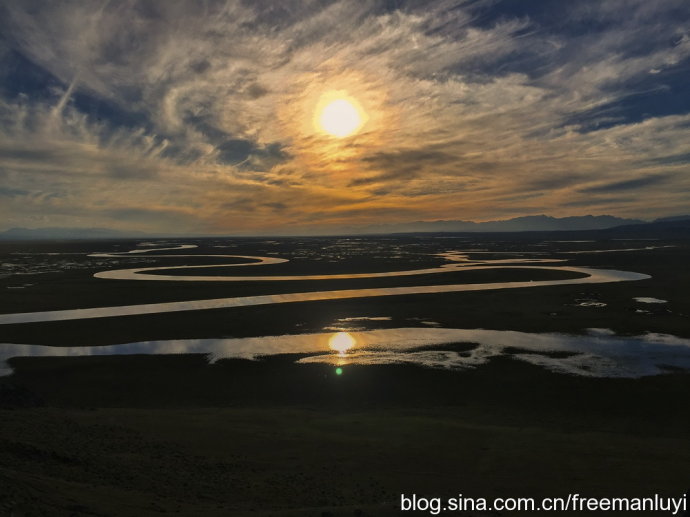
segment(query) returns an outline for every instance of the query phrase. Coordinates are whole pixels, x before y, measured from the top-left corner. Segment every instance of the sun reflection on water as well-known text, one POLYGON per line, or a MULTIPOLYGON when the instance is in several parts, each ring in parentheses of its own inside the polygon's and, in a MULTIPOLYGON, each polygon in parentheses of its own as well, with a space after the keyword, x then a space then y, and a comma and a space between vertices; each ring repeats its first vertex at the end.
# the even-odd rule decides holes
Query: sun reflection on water
POLYGON ((337 352, 340 356, 344 356, 349 350, 353 348, 357 341, 347 332, 339 332, 330 337, 329 342, 329 347, 333 350, 337 352))

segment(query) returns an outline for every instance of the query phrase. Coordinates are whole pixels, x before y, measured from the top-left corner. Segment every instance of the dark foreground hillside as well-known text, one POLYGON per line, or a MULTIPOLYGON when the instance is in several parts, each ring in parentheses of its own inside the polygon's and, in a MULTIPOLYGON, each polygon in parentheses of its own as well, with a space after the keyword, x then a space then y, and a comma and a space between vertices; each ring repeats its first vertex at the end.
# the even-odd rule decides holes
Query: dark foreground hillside
POLYGON ((14 359, 15 375, 2 379, 0 421, 0 507, 5 515, 330 515, 397 515, 400 493, 415 493, 430 496, 565 496, 571 492, 596 496, 664 494, 677 497, 688 487, 690 422, 686 406, 690 375, 675 374, 639 379, 592 379, 555 374, 505 357, 478 369, 461 372, 439 371, 410 366, 347 367, 340 377, 328 365, 294 365, 292 356, 280 356, 257 362, 234 360, 208 366, 202 356, 123 356, 82 358, 14 359))

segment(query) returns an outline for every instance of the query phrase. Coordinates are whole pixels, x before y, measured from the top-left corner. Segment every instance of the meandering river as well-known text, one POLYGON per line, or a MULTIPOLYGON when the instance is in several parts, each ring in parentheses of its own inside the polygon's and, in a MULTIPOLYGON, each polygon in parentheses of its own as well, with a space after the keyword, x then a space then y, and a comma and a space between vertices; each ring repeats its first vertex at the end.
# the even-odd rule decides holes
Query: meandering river
MULTIPOLYGON (((95 273, 96 278, 115 280, 210 282, 320 280, 374 278, 448 273, 452 271, 507 268, 516 269, 544 269, 580 273, 583 277, 567 279, 464 284, 452 284, 334 290, 183 301, 23 313, 5 314, 0 315, 0 324, 14 324, 85 319, 228 308, 274 304, 361 298, 523 288, 533 288, 562 285, 603 283, 642 280, 650 277, 645 274, 624 271, 567 266, 547 266, 546 263, 563 262, 555 259, 528 259, 470 260, 467 254, 459 251, 453 251, 440 254, 450 263, 434 268, 386 272, 319 275, 239 276, 230 275, 218 276, 184 276, 151 274, 160 270, 255 266, 288 262, 283 258, 237 255, 147 255, 153 257, 207 257, 248 259, 247 263, 186 266, 167 266, 111 270, 95 273)), ((194 248, 194 244, 170 248, 139 249, 120 253, 97 253, 90 255, 97 257, 121 257, 125 255, 194 248)))

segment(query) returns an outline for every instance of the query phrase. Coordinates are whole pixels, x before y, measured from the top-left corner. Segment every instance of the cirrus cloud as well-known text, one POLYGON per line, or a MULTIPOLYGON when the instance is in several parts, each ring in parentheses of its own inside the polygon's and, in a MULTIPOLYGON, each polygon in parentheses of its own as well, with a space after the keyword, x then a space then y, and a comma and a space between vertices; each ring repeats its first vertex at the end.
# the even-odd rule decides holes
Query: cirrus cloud
POLYGON ((654 2, 586 1, 575 3, 478 1, 400 2, 393 8, 381 1, 331 1, 243 2, 238 0, 197 2, 2 2, 3 37, 0 41, 0 178, 6 201, 1 208, 6 226, 34 226, 47 219, 70 227, 80 223, 147 230, 210 233, 296 233, 404 219, 493 219, 542 212, 560 216, 602 212, 622 216, 662 216, 685 210, 690 200, 689 150, 690 104, 682 92, 690 73, 690 9, 684 1, 654 2), (346 91, 360 101, 371 117, 360 134, 336 142, 315 130, 311 119, 320 94, 330 90, 346 91))

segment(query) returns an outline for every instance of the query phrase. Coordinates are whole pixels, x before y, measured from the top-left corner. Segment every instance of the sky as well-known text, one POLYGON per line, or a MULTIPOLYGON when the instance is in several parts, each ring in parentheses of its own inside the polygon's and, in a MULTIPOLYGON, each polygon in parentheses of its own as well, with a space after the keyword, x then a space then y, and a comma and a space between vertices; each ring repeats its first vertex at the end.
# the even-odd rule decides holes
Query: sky
POLYGON ((575 2, 536 0, 401 1, 391 0, 102 1, 58 2, 0 0, 0 230, 15 227, 92 227, 192 234, 271 234, 332 233, 373 224, 443 220, 487 221, 542 213, 557 217, 591 214, 649 219, 687 213, 690 203, 690 8, 688 0, 582 0, 575 2), (356 133, 338 139, 317 123, 324 99, 352 99, 364 116, 356 133))

